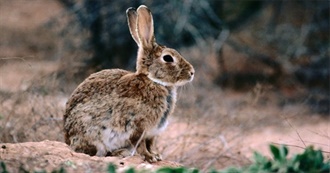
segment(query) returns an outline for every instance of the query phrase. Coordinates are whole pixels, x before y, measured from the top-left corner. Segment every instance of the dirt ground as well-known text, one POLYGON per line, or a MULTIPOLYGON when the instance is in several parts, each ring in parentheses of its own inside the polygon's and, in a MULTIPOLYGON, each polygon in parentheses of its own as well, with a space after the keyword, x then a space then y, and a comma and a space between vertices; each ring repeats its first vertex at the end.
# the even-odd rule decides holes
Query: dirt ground
MULTIPOLYGON (((306 146, 312 145, 317 149, 324 151, 325 159, 330 160, 330 122, 329 115, 321 115, 311 112, 304 102, 304 98, 298 103, 286 103, 284 95, 276 89, 258 85, 249 92, 238 92, 222 89, 212 83, 212 70, 216 70, 214 56, 199 56, 203 53, 193 48, 181 52, 188 57, 203 57, 204 59, 193 58, 189 59, 196 67, 196 78, 192 83, 184 87, 180 88, 177 108, 170 120, 170 124, 163 134, 159 136, 157 147, 169 164, 179 165, 171 162, 176 162, 189 167, 196 167, 205 171, 211 168, 219 169, 234 165, 242 166, 250 162, 253 151, 258 151, 269 156, 268 144, 288 144, 290 154, 303 151, 306 146)), ((0 160, 4 160, 12 168, 22 164, 29 164, 28 160, 19 162, 19 153, 11 149, 12 155, 8 155, 9 149, 15 143, 23 148, 24 152, 30 157, 36 158, 40 157, 35 150, 42 148, 49 151, 46 155, 55 155, 60 158, 65 158, 73 154, 79 164, 81 160, 93 160, 90 165, 97 162, 112 162, 113 157, 103 160, 72 152, 63 142, 62 118, 66 102, 77 83, 62 83, 57 77, 57 72, 60 64, 57 56, 47 57, 58 50, 55 36, 39 28, 49 19, 60 14, 62 9, 56 1, 46 1, 34 0, 24 4, 22 0, 10 1, 0 0, 0 145, 8 147, 0 149, 0 160), (57 148, 62 148, 63 155, 53 153, 59 153, 57 148), (41 142, 39 143, 22 143, 24 142, 41 142), (38 147, 31 150, 32 146, 38 147)), ((60 159, 54 162, 34 159, 35 168, 55 168, 64 164, 71 164, 60 159)), ((143 163, 138 158, 135 165, 143 163)), ((88 168, 93 170, 93 166, 88 168)))

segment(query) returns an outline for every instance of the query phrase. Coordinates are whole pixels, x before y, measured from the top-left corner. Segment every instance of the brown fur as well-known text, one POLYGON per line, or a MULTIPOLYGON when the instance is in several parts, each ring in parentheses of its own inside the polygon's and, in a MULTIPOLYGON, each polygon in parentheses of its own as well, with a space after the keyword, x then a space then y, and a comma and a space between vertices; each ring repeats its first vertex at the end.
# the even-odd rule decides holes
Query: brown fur
POLYGON ((139 46, 137 62, 137 70, 135 73, 119 69, 103 70, 90 76, 78 86, 69 99, 66 106, 66 110, 64 116, 64 124, 65 140, 75 151, 93 155, 104 156, 108 155, 125 156, 132 154, 132 150, 136 149, 136 152, 150 162, 161 160, 161 156, 153 151, 154 138, 158 133, 166 124, 166 119, 173 111, 176 100, 176 91, 177 87, 186 83, 193 79, 194 71, 193 67, 175 50, 158 45, 155 41, 153 33, 153 25, 152 16, 149 10, 144 6, 140 6, 137 11, 131 8, 127 12, 129 25, 132 36, 139 46), (173 56, 174 62, 165 62, 161 57, 165 55, 173 56))

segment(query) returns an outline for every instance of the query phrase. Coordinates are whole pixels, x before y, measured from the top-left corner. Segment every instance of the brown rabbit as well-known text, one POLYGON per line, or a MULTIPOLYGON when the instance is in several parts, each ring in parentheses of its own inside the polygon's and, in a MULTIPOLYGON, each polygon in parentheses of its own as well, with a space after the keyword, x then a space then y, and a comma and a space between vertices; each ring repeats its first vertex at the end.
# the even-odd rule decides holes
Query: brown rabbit
POLYGON ((157 44, 154 35, 154 31, 152 14, 146 6, 142 5, 137 10, 130 8, 126 11, 130 32, 133 38, 139 47, 138 52, 136 68, 136 72, 131 72, 119 69, 104 70, 91 75, 77 87, 67 102, 66 109, 64 116, 64 122, 65 142, 71 146, 75 151, 98 156, 127 156, 132 155, 136 152, 149 162, 161 161, 161 156, 152 150, 155 136, 167 126, 167 118, 173 111, 176 101, 176 93, 177 87, 185 84, 193 80, 194 74, 194 67, 189 63, 176 51, 161 45, 157 44))

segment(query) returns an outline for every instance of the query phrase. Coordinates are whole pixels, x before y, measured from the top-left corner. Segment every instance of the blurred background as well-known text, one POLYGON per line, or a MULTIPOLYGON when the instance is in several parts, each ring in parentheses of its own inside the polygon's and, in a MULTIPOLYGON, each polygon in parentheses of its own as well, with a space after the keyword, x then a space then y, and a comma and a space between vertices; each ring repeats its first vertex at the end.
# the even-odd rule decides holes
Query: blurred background
POLYGON ((248 163, 253 150, 261 150, 267 153, 267 143, 288 144, 294 151, 312 145, 322 149, 329 160, 330 144, 330 95, 329 0, 312 1, 308 0, 207 0, 173 0, 163 1, 141 0, 122 0, 118 1, 98 0, 11 0, 0 0, 0 142, 12 142, 41 141, 45 139, 63 141, 62 130, 62 118, 66 101, 76 86, 92 73, 103 69, 120 68, 134 71, 137 51, 137 46, 131 37, 128 29, 125 10, 129 7, 137 7, 141 4, 148 5, 153 15, 157 42, 177 50, 196 68, 196 77, 192 83, 180 88, 177 108, 167 130, 160 136, 158 149, 162 151, 164 158, 202 169, 221 168, 231 165, 243 165, 248 163))

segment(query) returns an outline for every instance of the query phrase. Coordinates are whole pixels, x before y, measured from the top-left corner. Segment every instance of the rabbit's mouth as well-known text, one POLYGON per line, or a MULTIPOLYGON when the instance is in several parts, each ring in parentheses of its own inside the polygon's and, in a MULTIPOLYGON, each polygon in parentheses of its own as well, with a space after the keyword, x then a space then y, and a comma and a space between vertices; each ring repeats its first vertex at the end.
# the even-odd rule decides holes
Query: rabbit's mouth
POLYGON ((179 79, 182 78, 184 79, 178 80, 176 80, 178 81, 173 84, 176 86, 182 86, 186 84, 187 83, 191 82, 194 78, 194 74, 195 72, 193 68, 189 71, 181 72, 180 76, 178 77, 179 79))
POLYGON ((182 86, 192 81, 194 77, 194 76, 193 74, 189 80, 181 80, 175 83, 174 86, 182 86))

